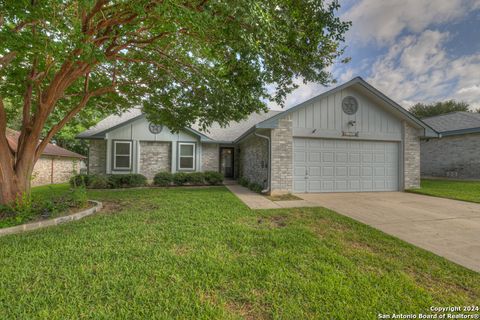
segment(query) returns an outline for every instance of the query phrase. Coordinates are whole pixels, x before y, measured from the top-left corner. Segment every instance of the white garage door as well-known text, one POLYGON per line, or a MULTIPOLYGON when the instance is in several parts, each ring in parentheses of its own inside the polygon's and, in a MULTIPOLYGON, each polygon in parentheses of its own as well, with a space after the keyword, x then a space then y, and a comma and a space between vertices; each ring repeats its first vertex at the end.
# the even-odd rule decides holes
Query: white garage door
POLYGON ((294 181, 293 186, 294 192, 347 192, 370 191, 397 191, 399 187, 399 167, 398 162, 399 144, 395 142, 348 140, 334 139, 316 139, 294 138, 294 181))

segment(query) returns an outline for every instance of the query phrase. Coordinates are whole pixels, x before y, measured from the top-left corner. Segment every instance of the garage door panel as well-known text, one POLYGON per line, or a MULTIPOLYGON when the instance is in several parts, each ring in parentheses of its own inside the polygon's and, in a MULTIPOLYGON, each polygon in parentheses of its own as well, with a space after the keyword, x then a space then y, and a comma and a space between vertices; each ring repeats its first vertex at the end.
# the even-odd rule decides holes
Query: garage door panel
POLYGON ((348 191, 347 185, 348 187, 348 181, 346 180, 335 180, 335 190, 332 191, 337 191, 341 192, 344 191, 348 191))
POLYGON ((337 178, 343 177, 347 177, 348 175, 348 168, 345 166, 337 166, 335 169, 335 177, 339 177, 337 178))
POLYGON ((360 163, 360 161, 361 157, 359 152, 353 152, 349 154, 349 163, 353 163, 356 164, 360 163))
POLYGON ((393 191, 398 190, 399 173, 398 164, 398 143, 394 142, 330 139, 306 139, 294 138, 295 153, 294 160, 294 191, 299 192, 339 192, 372 191, 393 191))
POLYGON ((350 180, 349 183, 349 190, 361 190, 361 185, 359 180, 350 180))
POLYGON ((305 180, 294 180, 293 184, 293 188, 294 192, 307 192, 306 184, 305 180))
POLYGON ((310 162, 319 162, 321 160, 321 156, 320 152, 316 151, 312 152, 310 152, 308 156, 309 163, 310 162))
POLYGON ((332 162, 333 164, 334 160, 334 152, 328 151, 326 151, 321 154, 323 155, 322 158, 323 162, 332 162))
POLYGON ((321 181, 315 181, 309 180, 308 183, 308 190, 316 190, 311 192, 321 192, 321 181))
POLYGON ((375 177, 384 177, 385 175, 385 168, 383 167, 378 167, 378 166, 374 168, 375 177))
POLYGON ((333 177, 334 175, 334 166, 326 166, 322 167, 322 177, 326 178, 327 177, 333 177))
POLYGON ((306 162, 307 158, 305 157, 307 156, 306 152, 302 151, 295 151, 294 154, 294 161, 297 163, 302 162, 306 162))
POLYGON ((356 177, 360 176, 360 167, 358 166, 351 166, 353 167, 349 167, 349 176, 352 177, 356 177))
POLYGON ((305 175, 306 170, 307 170, 306 166, 300 166, 296 165, 294 168, 294 176, 300 176, 304 177, 305 175))
POLYGON ((319 166, 310 166, 308 170, 308 175, 312 177, 317 177, 321 176, 321 167, 319 166))

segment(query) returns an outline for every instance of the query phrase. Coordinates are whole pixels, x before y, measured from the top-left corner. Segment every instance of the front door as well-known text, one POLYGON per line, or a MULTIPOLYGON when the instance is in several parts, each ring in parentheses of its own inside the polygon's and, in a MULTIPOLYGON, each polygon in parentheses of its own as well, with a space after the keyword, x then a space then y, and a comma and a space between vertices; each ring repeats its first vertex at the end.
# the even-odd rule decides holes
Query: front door
POLYGON ((222 174, 227 178, 233 178, 234 176, 234 148, 227 147, 223 147, 221 148, 220 149, 220 169, 222 174))

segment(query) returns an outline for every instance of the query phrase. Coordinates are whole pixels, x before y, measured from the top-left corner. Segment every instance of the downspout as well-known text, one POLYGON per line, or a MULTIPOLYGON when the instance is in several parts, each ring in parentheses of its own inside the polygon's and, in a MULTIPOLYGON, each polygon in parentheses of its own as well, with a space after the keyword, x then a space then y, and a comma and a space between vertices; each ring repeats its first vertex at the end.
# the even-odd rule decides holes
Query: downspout
POLYGON ((267 186, 264 190, 260 191, 263 193, 267 193, 270 191, 271 169, 271 160, 270 162, 271 155, 270 157, 271 151, 271 142, 270 137, 256 133, 255 131, 254 134, 254 135, 258 137, 263 138, 267 140, 268 149, 267 156, 268 157, 267 162, 268 167, 267 172, 267 186))

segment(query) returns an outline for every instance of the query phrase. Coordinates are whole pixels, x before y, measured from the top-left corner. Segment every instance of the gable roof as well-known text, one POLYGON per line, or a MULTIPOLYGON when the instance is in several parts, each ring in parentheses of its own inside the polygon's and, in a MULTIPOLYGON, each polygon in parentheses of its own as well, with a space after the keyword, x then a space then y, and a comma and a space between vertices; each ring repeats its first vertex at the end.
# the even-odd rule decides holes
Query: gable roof
MULTIPOLYGON (((394 113, 399 117, 413 124, 419 128, 423 128, 425 137, 439 137, 438 133, 426 123, 417 118, 402 107, 365 81, 360 76, 286 110, 282 111, 269 110, 268 112, 254 113, 248 116, 245 120, 238 122, 232 121, 226 127, 222 127, 216 123, 204 131, 197 125, 184 129, 200 137, 203 142, 228 143, 237 142, 257 128, 275 128, 278 124, 278 120, 294 111, 309 105, 313 102, 320 99, 351 86, 358 86, 370 94, 378 98, 391 108, 394 113)), ((77 135, 77 138, 86 139, 103 139, 106 133, 119 127, 123 126, 144 116, 140 108, 133 108, 119 115, 112 115, 106 118, 93 127, 77 135)))
MULTIPOLYGON (((56 145, 49 143, 44 150, 42 154, 43 155, 53 156, 60 157, 74 158, 83 159, 87 157, 79 154, 60 147, 56 145)), ((11 129, 7 129, 6 134, 9 145, 11 149, 15 152, 17 151, 18 143, 19 135, 20 137, 20 132, 11 129)))
MULTIPOLYGON (((186 128, 184 129, 198 136, 204 141, 231 143, 241 136, 245 132, 257 124, 277 114, 281 113, 281 111, 268 110, 268 112, 254 113, 250 114, 245 120, 239 122, 231 121, 226 127, 222 127, 217 123, 215 123, 204 132, 199 125, 195 125, 190 128, 186 128)), ((112 115, 99 122, 98 124, 77 135, 77 138, 84 139, 103 139, 106 133, 143 117, 145 117, 140 108, 132 108, 119 115, 112 115)))
POLYGON ((453 112, 436 116, 424 118, 422 120, 444 136, 449 135, 453 135, 471 133, 480 132, 480 113, 466 112, 461 111, 457 112, 453 112))
POLYGON ((314 102, 333 94, 348 87, 357 86, 378 98, 391 108, 396 115, 413 124, 420 128, 424 128, 424 133, 426 137, 439 137, 439 134, 432 128, 421 120, 416 117, 405 109, 368 83, 360 77, 356 77, 349 81, 299 104, 286 110, 280 114, 279 114, 256 125, 257 128, 273 128, 277 126, 278 120, 282 118, 286 115, 301 108, 308 106, 314 102))
MULTIPOLYGON (((233 121, 229 123, 226 127, 221 127, 218 123, 214 123, 211 127, 209 127, 205 133, 210 139, 217 141, 234 142, 250 129, 259 123, 264 121, 270 118, 283 112, 283 111, 268 110, 267 112, 255 113, 250 114, 245 120, 238 122, 233 121)), ((201 131, 197 125, 192 128, 201 131)))

